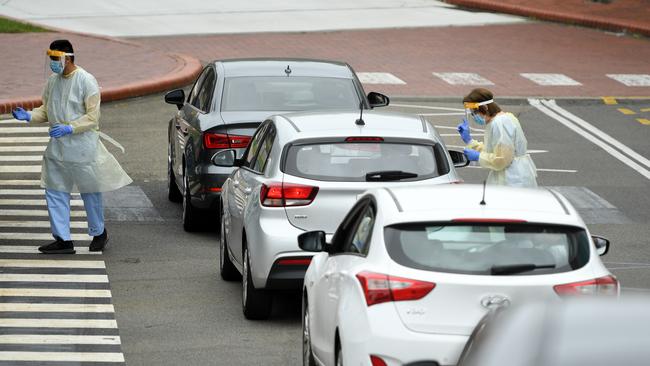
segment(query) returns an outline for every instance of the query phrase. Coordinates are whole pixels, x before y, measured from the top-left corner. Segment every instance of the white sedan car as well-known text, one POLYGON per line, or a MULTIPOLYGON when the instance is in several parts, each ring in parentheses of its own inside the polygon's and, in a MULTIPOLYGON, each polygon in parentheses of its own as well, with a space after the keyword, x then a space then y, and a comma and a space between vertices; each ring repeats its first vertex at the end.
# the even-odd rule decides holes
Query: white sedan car
POLYGON ((300 113, 272 116, 259 127, 242 158, 235 160, 235 150, 225 150, 213 156, 213 163, 220 166, 238 166, 222 186, 222 225, 220 245, 220 270, 223 280, 233 280, 242 275, 242 298, 244 315, 251 319, 267 318, 271 309, 271 291, 286 289, 301 290, 305 271, 311 261, 312 253, 304 252, 298 247, 297 236, 307 231, 319 229, 332 234, 341 220, 360 194, 372 187, 407 185, 418 186, 459 182, 451 155, 456 156, 458 165, 466 165, 467 161, 461 152, 448 153, 437 131, 420 116, 366 111, 361 120, 358 112, 300 113))
POLYGON ((472 330, 489 309, 531 301, 558 301, 565 296, 593 294, 619 295, 618 282, 604 266, 599 257, 607 252, 610 243, 605 239, 591 236, 577 212, 565 198, 552 190, 499 187, 475 185, 448 185, 432 187, 394 187, 373 190, 361 197, 344 219, 328 244, 324 233, 316 230, 299 236, 300 247, 306 250, 317 251, 305 275, 303 301, 303 365, 452 365, 456 363, 472 330))

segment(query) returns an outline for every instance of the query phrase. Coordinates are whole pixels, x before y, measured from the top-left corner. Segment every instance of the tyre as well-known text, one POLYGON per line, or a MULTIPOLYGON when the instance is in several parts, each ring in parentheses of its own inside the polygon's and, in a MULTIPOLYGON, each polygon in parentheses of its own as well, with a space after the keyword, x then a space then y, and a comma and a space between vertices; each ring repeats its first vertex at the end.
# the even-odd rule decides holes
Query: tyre
POLYGON ((221 230, 219 243, 220 245, 220 275, 223 280, 228 281, 232 281, 239 280, 241 276, 237 269, 231 261, 228 254, 227 241, 225 237, 225 228, 224 219, 221 222, 221 230))
POLYGON ((184 171, 184 193, 182 203, 183 201, 183 211, 182 215, 183 227, 185 231, 189 232, 193 232, 198 230, 200 226, 199 224, 201 219, 198 210, 192 205, 189 185, 189 181, 187 177, 187 173, 188 172, 184 171))
POLYGON ((251 274, 250 263, 248 248, 245 246, 243 256, 243 267, 242 290, 242 303, 244 316, 248 319, 257 320, 267 319, 271 313, 272 298, 271 294, 267 291, 263 289, 256 289, 253 283, 251 274))
MULTIPOLYGON (((183 198, 181 191, 180 191, 176 182, 174 173, 172 168, 171 155, 168 155, 168 183, 167 181, 168 189, 168 199, 173 202, 181 202, 183 198)), ((171 151, 171 147, 169 147, 169 151, 171 151)))
POLYGON ((316 366, 311 345, 311 337, 309 321, 310 320, 310 316, 306 293, 305 293, 303 297, 302 308, 302 321, 302 331, 303 339, 302 338, 303 363, 302 361, 303 366, 316 366))

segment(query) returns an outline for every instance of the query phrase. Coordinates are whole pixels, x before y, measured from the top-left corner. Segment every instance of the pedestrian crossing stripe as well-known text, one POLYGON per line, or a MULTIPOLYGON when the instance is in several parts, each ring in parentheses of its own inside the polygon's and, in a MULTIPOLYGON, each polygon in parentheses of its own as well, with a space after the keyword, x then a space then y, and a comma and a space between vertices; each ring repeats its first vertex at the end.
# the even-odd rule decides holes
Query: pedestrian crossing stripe
POLYGON ((125 361, 122 353, 85 352, 29 352, 3 351, 0 354, 0 361, 12 361, 16 362, 20 361, 29 362, 110 362, 117 362, 121 363, 125 361))
POLYGON ((21 137, 0 137, 0 143, 45 143, 49 142, 50 138, 49 136, 45 137, 25 137, 19 136, 21 137))
POLYGON ((451 85, 474 85, 479 86, 494 85, 494 83, 478 74, 474 73, 456 72, 452 72, 442 73, 434 72, 433 75, 434 75, 451 85))
MULTIPOLYGON (((114 313, 114 308, 112 304, 64 304, 42 303, 37 304, 35 303, 0 303, 0 312, 54 312, 93 313, 114 313)), ((2 336, 0 336, 0 344, 2 344, 2 336)))
POLYGON ((44 152, 48 146, 44 145, 40 145, 38 146, 0 146, 0 152, 44 152))
POLYGON ((34 259, 0 259, 0 267, 12 267, 35 268, 60 268, 77 269, 81 268, 88 269, 105 269, 105 265, 104 261, 94 261, 72 260, 56 260, 34 259))
MULTIPOLYGON (((0 245, 0 253, 15 254, 42 254, 38 250, 38 246, 9 245, 0 245)), ((90 252, 88 247, 75 247, 76 255, 101 255, 103 252, 90 252)))
POLYGON ((383 72, 358 72, 357 75, 361 83, 366 84, 390 84, 403 85, 407 83, 402 80, 391 73, 383 72))
POLYGON ((49 127, 30 127, 24 126, 22 127, 4 127, 0 128, 0 134, 17 134, 38 133, 43 133, 47 134, 49 130, 49 127))
MULTIPOLYGON (((17 206, 46 206, 46 199, 0 199, 0 205, 17 206)), ((83 206, 83 200, 79 199, 70 199, 70 206, 83 206)))
POLYGON ((20 162, 24 161, 27 162, 42 161, 43 157, 39 154, 40 155, 24 155, 18 156, 4 155, 0 155, 0 161, 9 162, 20 162))
POLYGON ((108 283, 108 277, 105 275, 82 275, 74 274, 70 275, 48 274, 20 274, 0 273, 0 282, 60 282, 75 283, 79 282, 84 283, 108 283))
MULTIPOLYGON (((50 233, 35 233, 27 232, 29 233, 21 232, 0 232, 0 240, 43 240, 45 241, 54 239, 50 233)), ((86 234, 76 234, 72 233, 71 236, 71 240, 76 241, 91 241, 92 237, 86 234)))
POLYGON ((579 86, 583 84, 563 74, 555 73, 520 73, 521 76, 530 80, 539 85, 544 86, 579 86))
MULTIPOLYGON (((18 221, 4 220, 0 220, 0 227, 15 228, 50 228, 50 221, 18 221)), ((87 229, 87 225, 88 225, 86 221, 70 221, 70 228, 80 228, 87 229)))
POLYGON ((0 173, 41 173, 42 169, 41 165, 25 165, 21 166, 7 165, 3 165, 1 166, 0 167, 0 173))
POLYGON ((650 74, 607 74, 607 77, 611 78, 629 87, 645 87, 650 86, 650 74))
MULTIPOLYGON (((1 213, 3 217, 4 216, 31 216, 44 217, 48 217, 49 215, 47 210, 41 210, 19 209, 3 209, 1 213)), ((82 210, 70 210, 71 217, 86 217, 86 212, 82 210)))

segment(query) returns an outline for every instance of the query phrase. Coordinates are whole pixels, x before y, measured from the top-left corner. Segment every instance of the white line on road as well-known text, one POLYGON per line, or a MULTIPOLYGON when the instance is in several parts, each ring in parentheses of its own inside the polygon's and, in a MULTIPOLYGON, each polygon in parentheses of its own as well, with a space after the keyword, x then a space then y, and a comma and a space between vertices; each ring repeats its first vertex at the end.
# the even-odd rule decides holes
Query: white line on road
POLYGON ((45 143, 49 141, 50 137, 48 136, 46 137, 0 137, 0 143, 45 143))
POLYGON ((462 108, 439 107, 435 106, 429 106, 410 104, 406 104, 392 103, 389 105, 395 107, 408 108, 421 109, 438 110, 457 111, 464 112, 464 109, 462 108))
POLYGON ((41 173, 42 168, 41 165, 34 165, 20 166, 2 165, 4 166, 0 166, 0 173, 41 173))
MULTIPOLYGON (((17 228, 50 228, 50 221, 20 221, 4 220, 0 220, 0 227, 17 228)), ((78 228, 87 229, 87 222, 83 221, 70 221, 70 228, 78 228)), ((4 213, 0 210, 0 215, 4 213)))
POLYGON ((608 77, 617 81, 627 86, 632 87, 639 87, 650 86, 650 74, 607 74, 607 78, 608 77))
POLYGON ((0 161, 9 162, 31 161, 42 161, 43 158, 42 155, 28 155, 16 156, 4 155, 0 155, 0 161))
POLYGON ((83 290, 61 289, 50 289, 16 288, 2 288, 2 296, 13 297, 55 297, 59 298, 64 297, 97 298, 111 298, 111 290, 83 290))
POLYGON ((407 83, 405 82, 394 75, 390 73, 384 72, 358 72, 357 75, 361 83, 366 84, 388 84, 403 85, 407 83))
MULTIPOLYGON (((30 216, 45 217, 49 216, 48 210, 30 210, 14 209, 10 210, 2 209, 0 212, 0 216, 30 216)), ((71 217, 86 217, 86 211, 74 210, 70 212, 71 217)))
MULTIPOLYGON (((4 189, 0 188, 0 195, 35 195, 44 196, 45 194, 45 189, 42 188, 38 189, 4 189)), ((78 193, 74 193, 71 195, 72 199, 80 199, 80 195, 78 193)))
POLYGON ((38 146, 0 146, 0 152, 42 152, 46 150, 47 146, 48 145, 40 145, 38 146))
POLYGON ((50 328, 117 328, 116 321, 111 319, 41 319, 3 318, 0 323, 0 327, 17 327, 50 328))
POLYGON ((6 185, 7 186, 40 186, 40 180, 0 180, 0 186, 6 185))
POLYGON ((7 351, 0 351, 0 361, 49 362, 75 362, 79 363, 92 362, 114 362, 121 363, 125 361, 122 353, 85 352, 29 352, 7 351))
MULTIPOLYGON (((96 345, 100 344, 105 345, 117 345, 121 344, 120 336, 88 335, 33 335, 13 334, 11 335, 0 335, 0 344, 28 344, 51 345, 59 345, 64 344, 68 345, 85 344, 91 344, 96 345)), ((50 311, 45 307, 53 305, 61 305, 59 304, 38 304, 44 306, 45 311, 50 311)), ((76 305, 68 305, 73 307, 76 305)), ((17 305, 24 305, 22 304, 14 304, 17 305)))
POLYGON ((78 268, 91 269, 105 269, 105 265, 104 261, 88 261, 66 260, 33 260, 11 259, 0 259, 0 267, 10 267, 33 268, 73 268, 80 269, 78 268))
POLYGON ((546 86, 578 86, 582 85, 582 84, 563 74, 551 73, 520 73, 521 76, 530 80, 539 85, 546 86))
POLYGON ((441 73, 433 72, 433 75, 452 85, 494 85, 494 83, 478 74, 474 73, 454 72, 445 73, 441 73))
MULTIPOLYGON (((0 253, 26 254, 43 254, 38 250, 38 246, 32 246, 10 245, 0 245, 0 253)), ((90 252, 88 247, 76 247, 75 245, 75 250, 77 255, 99 255, 103 252, 90 252)))
MULTIPOLYGON (((7 232, 0 232, 0 240, 53 240, 51 233, 29 233, 7 232)), ((71 234, 71 239, 74 241, 91 241, 92 237, 86 234, 71 234)))
POLYGON ((38 133, 48 133, 49 131, 49 127, 4 127, 0 128, 0 134, 11 134, 9 133, 15 134, 38 133))
MULTIPOLYGON (((26 206, 46 206, 46 199, 0 199, 0 205, 5 205, 26 206)), ((83 206, 83 200, 77 199, 70 199, 70 206, 83 206)), ((1 210, 0 214, 2 214, 1 210)))
POLYGON ((58 274, 18 274, 0 273, 0 282, 36 282, 59 283, 63 282, 68 283, 108 283, 108 279, 107 275, 70 275, 66 274, 62 275, 58 274))

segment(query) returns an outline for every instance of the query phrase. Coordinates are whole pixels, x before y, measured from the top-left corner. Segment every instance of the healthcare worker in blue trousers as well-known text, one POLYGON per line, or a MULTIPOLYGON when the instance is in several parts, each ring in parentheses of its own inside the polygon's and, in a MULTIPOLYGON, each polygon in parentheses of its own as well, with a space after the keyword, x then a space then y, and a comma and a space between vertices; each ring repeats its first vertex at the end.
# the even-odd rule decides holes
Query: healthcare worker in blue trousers
POLYGON ((39 251, 48 254, 74 254, 75 250, 70 231, 70 201, 71 193, 80 192, 87 215, 89 235, 93 237, 89 247, 89 251, 102 251, 108 242, 108 236, 104 223, 102 192, 113 191, 133 182, 116 160, 107 150, 99 138, 100 92, 96 79, 88 72, 75 65, 72 44, 67 40, 57 40, 52 43, 46 53, 52 74, 48 79, 42 97, 43 105, 29 112, 17 107, 12 113, 16 119, 34 123, 49 123, 49 131, 50 139, 43 157, 41 179, 41 186, 44 188, 54 242, 39 247, 39 251))

